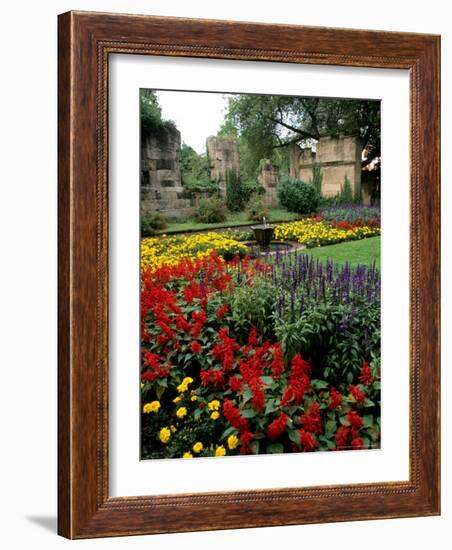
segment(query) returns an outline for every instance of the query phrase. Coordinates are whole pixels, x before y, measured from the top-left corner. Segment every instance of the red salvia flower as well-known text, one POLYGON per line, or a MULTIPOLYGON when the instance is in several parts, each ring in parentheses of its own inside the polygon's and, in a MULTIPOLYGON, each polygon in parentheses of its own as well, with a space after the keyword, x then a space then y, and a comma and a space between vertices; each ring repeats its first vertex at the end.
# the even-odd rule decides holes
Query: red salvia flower
POLYGON ((243 379, 236 376, 229 378, 229 383, 230 387, 233 392, 238 392, 242 389, 243 383, 243 379))
POLYGON ((372 372, 371 369, 365 360, 364 358, 363 360, 361 371, 361 373, 359 377, 360 382, 365 386, 367 386, 371 384, 373 380, 372 372))
POLYGON ((234 406, 233 402, 229 399, 225 399, 223 403, 223 412, 224 416, 229 423, 241 433, 245 432, 249 432, 249 428, 248 421, 242 417, 238 409, 234 406))
POLYGON ((355 450, 364 449, 364 443, 361 437, 355 437, 351 442, 351 448, 355 450))
POLYGON ((350 435, 350 430, 349 426, 341 425, 338 429, 335 436, 336 442, 336 444, 338 448, 342 448, 347 447, 348 443, 349 433, 350 435))
POLYGON ((352 410, 348 412, 346 417, 350 424, 352 428, 359 430, 363 425, 362 419, 359 414, 356 411, 352 410))
POLYGON ((200 353, 202 349, 200 343, 196 341, 192 341, 191 346, 191 350, 193 353, 198 354, 200 353))
POLYGON ((350 384, 349 389, 350 392, 352 396, 353 396, 357 403, 361 404, 365 400, 366 396, 358 386, 353 386, 355 385, 350 384))
POLYGON ((229 308, 228 304, 225 304, 219 308, 216 314, 217 319, 221 320, 222 319, 223 319, 228 312, 229 308))
POLYGON ((328 406, 328 408, 333 410, 337 410, 342 404, 343 397, 341 393, 336 390, 335 388, 331 388, 329 392, 330 400, 328 406))
POLYGON ((318 434, 322 433, 322 428, 320 411, 320 407, 317 402, 313 402, 310 407, 309 411, 304 413, 301 418, 301 423, 303 427, 306 431, 311 432, 318 434))
POLYGON ((257 345, 258 334, 256 328, 255 329, 254 325, 250 331, 248 338, 248 345, 254 347, 257 345))
POLYGON ((288 421, 288 417, 285 413, 281 412, 278 418, 269 425, 267 429, 267 435, 269 439, 273 441, 279 438, 283 432, 286 426, 288 421))
POLYGON ((178 315, 176 318, 176 327, 186 332, 189 332, 191 328, 191 324, 188 322, 186 320, 183 315, 178 315))
POLYGON ((280 344, 278 343, 273 346, 273 356, 272 361, 270 366, 272 375, 275 378, 279 378, 283 374, 284 370, 284 359, 280 344))
POLYGON ((303 450, 309 452, 314 450, 317 446, 317 441, 313 434, 304 430, 305 429, 300 429, 300 439, 303 450))
POLYGON ((292 360, 291 370, 289 380, 289 384, 282 397, 281 402, 281 406, 287 406, 292 399, 296 404, 300 404, 304 397, 305 392, 310 386, 310 379, 309 375, 310 371, 310 365, 302 359, 299 353, 297 353, 292 360))

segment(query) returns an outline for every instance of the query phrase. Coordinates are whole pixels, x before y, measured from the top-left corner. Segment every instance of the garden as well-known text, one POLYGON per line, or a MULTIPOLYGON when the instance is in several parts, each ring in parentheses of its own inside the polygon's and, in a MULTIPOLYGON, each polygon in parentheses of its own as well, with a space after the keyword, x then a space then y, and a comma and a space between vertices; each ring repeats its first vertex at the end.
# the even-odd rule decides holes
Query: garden
MULTIPOLYGON (((308 182, 288 175, 288 148, 279 147, 280 141, 294 136, 280 133, 267 152, 272 150, 272 162, 260 162, 265 133, 254 139, 259 128, 248 136, 240 118, 267 104, 261 97, 238 96, 230 102, 229 113, 220 132, 236 134, 240 155, 240 172, 229 170, 221 186, 211 178, 208 158, 183 144, 181 151, 183 184, 187 190, 203 191, 189 217, 168 218, 156 211, 141 218, 141 364, 140 369, 141 459, 216 457, 286 453, 379 449, 380 445, 380 207, 364 203, 346 175, 336 195, 322 196, 322 173, 314 167, 308 182), (256 174, 273 163, 280 165, 271 208, 263 188, 256 174), (257 241, 256 224, 271 230, 271 241, 265 245, 257 241)), ((340 104, 324 104, 336 114, 340 104)), ((278 103, 276 114, 288 107, 278 103)))

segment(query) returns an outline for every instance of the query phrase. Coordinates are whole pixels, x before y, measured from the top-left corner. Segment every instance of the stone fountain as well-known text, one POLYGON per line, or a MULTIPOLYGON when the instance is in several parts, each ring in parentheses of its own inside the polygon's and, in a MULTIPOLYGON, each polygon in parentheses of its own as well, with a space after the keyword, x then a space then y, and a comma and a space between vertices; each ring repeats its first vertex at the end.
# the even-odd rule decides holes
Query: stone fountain
POLYGON ((250 228, 253 230, 256 241, 262 251, 268 250, 268 249, 273 237, 275 226, 267 223, 266 219, 267 218, 263 217, 263 223, 259 225, 253 226, 250 228))

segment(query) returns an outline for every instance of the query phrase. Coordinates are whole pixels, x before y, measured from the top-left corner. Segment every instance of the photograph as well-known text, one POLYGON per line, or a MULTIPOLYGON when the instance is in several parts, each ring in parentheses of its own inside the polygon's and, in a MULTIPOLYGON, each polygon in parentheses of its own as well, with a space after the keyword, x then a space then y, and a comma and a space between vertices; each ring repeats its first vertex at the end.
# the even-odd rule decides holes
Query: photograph
POLYGON ((381 168, 381 101, 373 99, 139 89, 140 115, 140 363, 139 367, 140 401, 140 460, 176 458, 183 459, 283 453, 380 450, 381 433, 380 318, 381 265, 380 260, 381 218, 380 206, 381 168))

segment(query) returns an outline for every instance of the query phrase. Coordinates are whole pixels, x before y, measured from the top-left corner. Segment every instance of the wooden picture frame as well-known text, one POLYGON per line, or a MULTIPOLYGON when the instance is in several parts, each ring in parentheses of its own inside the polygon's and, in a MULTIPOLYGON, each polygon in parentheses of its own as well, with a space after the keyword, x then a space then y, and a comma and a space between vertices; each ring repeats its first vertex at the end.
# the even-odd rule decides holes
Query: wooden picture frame
POLYGON ((59 314, 58 321, 58 456, 58 532, 67 538, 79 538, 297 524, 434 515, 440 514, 440 326, 440 37, 432 35, 324 28, 82 12, 69 12, 59 16, 58 194, 59 222, 58 269, 59 314), (358 67, 407 69, 410 74, 410 166, 410 434, 409 481, 278 489, 138 497, 109 497, 108 483, 108 67, 110 53, 268 61, 358 67))

